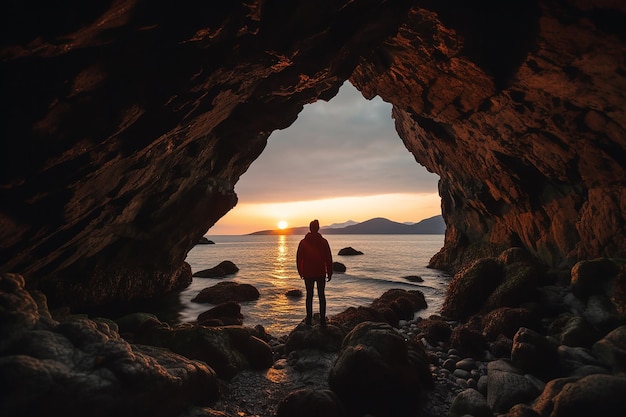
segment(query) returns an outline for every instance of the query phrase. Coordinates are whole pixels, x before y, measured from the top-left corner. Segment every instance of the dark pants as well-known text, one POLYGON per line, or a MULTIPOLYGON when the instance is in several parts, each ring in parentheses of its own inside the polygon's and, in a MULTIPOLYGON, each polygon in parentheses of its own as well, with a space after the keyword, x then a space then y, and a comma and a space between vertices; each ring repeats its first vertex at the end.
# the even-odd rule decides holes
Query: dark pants
POLYGON ((320 278, 304 278, 306 289, 306 305, 307 319, 309 322, 313 315, 312 311, 313 297, 314 284, 317 283, 317 290, 319 299, 320 317, 322 321, 326 315, 325 283, 326 283, 325 276, 320 278))

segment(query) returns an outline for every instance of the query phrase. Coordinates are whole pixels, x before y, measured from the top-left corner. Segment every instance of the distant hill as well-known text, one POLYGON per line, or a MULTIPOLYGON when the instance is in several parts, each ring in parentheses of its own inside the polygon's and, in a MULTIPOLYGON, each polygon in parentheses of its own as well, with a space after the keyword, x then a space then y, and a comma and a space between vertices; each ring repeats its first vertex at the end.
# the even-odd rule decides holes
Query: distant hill
MULTIPOLYGON (((441 215, 438 215, 413 224, 400 223, 389 220, 385 218, 375 218, 362 222, 343 227, 334 227, 326 226, 321 228, 321 234, 445 234, 445 224, 441 215)), ((252 233, 250 235, 295 234, 306 234, 309 230, 308 226, 296 227, 283 230, 265 230, 252 233)))

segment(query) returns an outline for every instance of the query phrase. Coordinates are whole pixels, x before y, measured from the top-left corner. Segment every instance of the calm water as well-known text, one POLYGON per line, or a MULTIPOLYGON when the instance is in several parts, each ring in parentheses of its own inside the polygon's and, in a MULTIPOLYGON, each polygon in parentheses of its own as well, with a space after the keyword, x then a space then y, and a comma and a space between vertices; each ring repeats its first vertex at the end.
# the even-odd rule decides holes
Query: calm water
MULTIPOLYGON (((285 292, 291 289, 304 289, 304 284, 297 274, 295 259, 298 244, 303 236, 208 236, 216 245, 197 245, 189 253, 186 259, 194 272, 215 266, 223 260, 230 260, 240 268, 239 272, 222 279, 194 278, 192 284, 180 294, 180 303, 182 310, 177 313, 181 321, 194 321, 201 312, 211 309, 212 305, 190 302, 202 289, 216 284, 221 280, 230 280, 254 285, 260 291, 260 298, 255 301, 241 303, 245 326, 263 325, 269 333, 275 336, 289 333, 305 316, 304 298, 294 299, 284 296, 285 292)), ((327 305, 327 315, 332 316, 350 307, 366 306, 390 288, 419 289, 425 294, 429 308, 417 314, 424 317, 439 311, 450 276, 443 271, 427 268, 428 261, 443 245, 444 235, 327 235, 333 255, 333 260, 347 265, 346 273, 336 273, 326 287, 327 305), (337 256, 338 250, 350 246, 365 253, 359 256, 337 256), (419 275, 425 280, 421 283, 412 283, 403 278, 408 275, 419 275)), ((313 306, 316 313, 319 308, 315 297, 313 306)))

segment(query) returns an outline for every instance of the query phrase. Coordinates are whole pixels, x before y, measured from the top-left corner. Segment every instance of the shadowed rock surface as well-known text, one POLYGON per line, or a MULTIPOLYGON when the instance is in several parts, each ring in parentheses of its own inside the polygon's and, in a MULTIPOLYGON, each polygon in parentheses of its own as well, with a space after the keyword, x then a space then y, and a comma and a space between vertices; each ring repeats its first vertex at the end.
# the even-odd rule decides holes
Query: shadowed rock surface
POLYGON ((570 266, 580 259, 622 256, 625 245, 625 93, 624 3, 613 1, 558 2, 544 1, 485 2, 408 0, 293 2, 255 0, 246 2, 194 0, 168 8, 149 0, 92 1, 64 6, 41 1, 14 3, 6 10, 0 54, 3 77, 4 112, 0 188, 0 271, 23 273, 28 287, 46 292, 52 306, 69 305, 78 308, 151 297, 185 287, 192 277, 184 256, 219 218, 236 204, 235 183, 261 153, 271 132, 291 125, 305 104, 334 97, 343 81, 349 80, 368 98, 378 95, 391 104, 398 134, 417 161, 441 177, 439 188, 446 227, 445 247, 432 261, 433 266, 454 271, 471 259, 494 255, 513 245, 526 248, 533 256, 552 266, 570 266))

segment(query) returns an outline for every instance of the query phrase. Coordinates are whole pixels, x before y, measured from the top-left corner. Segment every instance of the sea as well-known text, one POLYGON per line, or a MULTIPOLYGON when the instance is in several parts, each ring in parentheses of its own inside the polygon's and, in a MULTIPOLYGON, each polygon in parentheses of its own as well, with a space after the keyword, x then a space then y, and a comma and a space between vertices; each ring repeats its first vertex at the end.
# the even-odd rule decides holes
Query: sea
MULTIPOLYGON (((213 307, 209 304, 203 304, 190 301, 203 289, 214 285, 221 281, 233 281, 250 284, 259 289, 260 295, 258 301, 240 302, 245 326, 262 325, 268 333, 278 337, 290 333, 306 316, 304 297, 294 299, 284 295, 288 290, 301 289, 305 294, 304 283, 298 276, 295 259, 298 245, 303 236, 297 235, 218 235, 206 237, 215 244, 198 244, 189 252, 186 259, 194 272, 213 267, 225 260, 233 262, 240 269, 237 273, 218 279, 194 277, 191 285, 178 294, 177 322, 193 322, 199 314, 213 307)), ((427 267, 429 260, 443 247, 444 235, 325 235, 330 245, 334 260, 346 266, 346 273, 334 273, 332 280, 326 284, 327 317, 339 313, 350 307, 367 306, 386 291, 393 288, 410 290, 417 289, 424 293, 429 308, 418 312, 417 316, 425 317, 439 312, 451 277, 447 272, 427 267), (351 247, 364 253, 356 256, 339 256, 338 251, 345 247, 351 247), (424 282, 412 282, 405 277, 418 275, 424 282)), ((319 312, 316 293, 313 306, 314 312, 319 312)))

